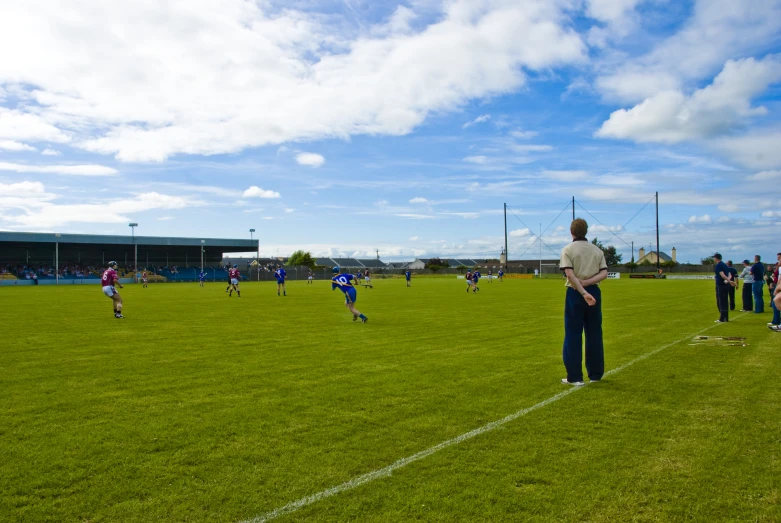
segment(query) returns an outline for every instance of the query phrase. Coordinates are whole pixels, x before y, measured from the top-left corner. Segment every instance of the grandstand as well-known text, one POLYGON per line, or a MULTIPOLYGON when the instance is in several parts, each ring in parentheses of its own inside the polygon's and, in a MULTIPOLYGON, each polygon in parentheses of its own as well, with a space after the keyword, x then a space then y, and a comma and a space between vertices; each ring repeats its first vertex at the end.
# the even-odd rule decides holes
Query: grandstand
POLYGON ((344 269, 378 269, 389 268, 389 264, 387 264, 378 259, 365 259, 343 258, 319 258, 315 260, 316 265, 321 266, 338 266, 344 269))
MULTIPOLYGON (((472 259, 468 259, 440 258, 443 262, 447 263, 450 268, 456 268, 460 266, 473 267, 484 265, 483 263, 472 259)), ((416 258, 414 261, 408 264, 408 268, 413 269, 424 269, 425 267, 432 258, 416 258)))
POLYGON ((108 261, 115 260, 120 264, 120 277, 133 278, 135 274, 134 260, 137 260, 138 270, 146 270, 157 276, 157 281, 194 281, 202 263, 210 279, 227 279, 221 267, 224 252, 257 252, 259 240, 200 238, 93 235, 44 233, 0 232, 0 284, 32 284, 35 279, 41 283, 82 283, 97 282, 108 261))

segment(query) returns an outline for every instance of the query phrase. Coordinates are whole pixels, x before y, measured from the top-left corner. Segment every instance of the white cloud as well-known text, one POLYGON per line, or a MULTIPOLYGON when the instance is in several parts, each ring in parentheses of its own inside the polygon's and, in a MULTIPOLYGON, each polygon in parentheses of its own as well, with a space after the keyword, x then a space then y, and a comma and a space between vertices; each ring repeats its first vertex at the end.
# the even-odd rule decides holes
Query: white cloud
POLYGON ((736 204, 732 203, 733 204, 724 204, 718 205, 718 210, 725 212, 735 213, 740 211, 740 206, 736 204))
POLYGON ((517 139, 527 139, 535 137, 539 134, 534 131, 522 131, 518 130, 510 132, 510 136, 517 139))
POLYGON ((295 209, 293 208, 285 208, 284 211, 286 213, 291 213, 295 212, 295 209))
MULTIPOLYGON (((70 141, 70 137, 64 132, 36 114, 0 107, 0 139, 6 139, 29 142, 37 142, 41 141, 63 143, 70 141)), ((3 15, 3 9, 0 7, 0 42, 3 42, 3 15)), ((3 77, 3 65, 6 61, 0 62, 0 78, 3 77)), ((22 58, 23 53, 17 53, 17 58, 22 58)), ((4 48, 9 49, 8 45, 3 45, 4 48)))
POLYGON ((675 143, 687 140, 712 137, 727 131, 746 118, 766 114, 765 107, 751 107, 751 100, 766 90, 769 85, 781 80, 781 59, 777 54, 758 61, 751 58, 735 61, 729 60, 712 84, 687 96, 676 90, 662 91, 629 110, 622 109, 615 111, 597 132, 595 136, 607 138, 630 139, 639 142, 654 142, 675 143))
POLYGON ((60 156, 62 153, 59 151, 49 148, 45 148, 41 153, 42 155, 49 156, 60 156))
POLYGON ((417 236, 413 236, 409 238, 409 241, 415 241, 419 240, 419 237, 417 236))
POLYGON ((20 182, 8 184, 0 183, 0 197, 15 197, 19 196, 24 197, 34 194, 38 195, 45 194, 45 186, 40 182, 35 182, 23 181, 25 182, 20 182))
POLYGON ((525 229, 519 229, 513 230, 509 232, 509 236, 514 237, 526 237, 532 235, 532 232, 527 228, 523 228, 525 229))
MULTIPOLYGON (((0 11, 0 48, 24 50, 6 54, 0 64, 0 78, 15 78, 33 100, 21 110, 50 128, 34 133, 37 140, 64 142, 126 161, 162 161, 175 154, 215 154, 235 152, 250 147, 355 135, 404 135, 420 125, 430 113, 460 110, 468 100, 515 91, 526 83, 524 69, 546 71, 553 67, 585 62, 588 54, 580 36, 570 27, 569 0, 491 1, 453 0, 446 3, 428 25, 404 25, 415 17, 401 9, 386 23, 344 37, 343 20, 296 10, 295 4, 273 12, 267 2, 248 2, 243 0, 130 3, 83 0, 78 4, 59 8, 44 0, 4 3, 0 11), (444 59, 442 49, 458 60, 444 59)), ((9 139, 24 140, 13 131, 9 139)))
POLYGON ((479 155, 475 156, 470 156, 463 158, 463 161, 470 163, 481 164, 486 164, 488 160, 487 156, 482 155, 479 155))
POLYGON ((0 171, 12 171, 22 173, 33 173, 56 174, 78 176, 108 176, 115 175, 119 172, 114 168, 98 165, 91 164, 77 165, 32 165, 4 162, 0 162, 0 171))
POLYGON ((422 203, 426 203, 429 201, 425 198, 421 197, 416 197, 409 200, 409 203, 414 204, 422 203))
POLYGON ((162 216, 157 218, 156 219, 156 220, 161 221, 168 221, 176 219, 172 216, 162 216))
POLYGON ((716 221, 716 223, 727 223, 732 221, 732 219, 728 216, 720 216, 716 221))
MULTIPOLYGON (((696 0, 691 18, 685 22, 680 30, 658 44, 648 53, 637 58, 623 59, 606 64, 601 68, 606 71, 596 82, 597 88, 608 97, 630 102, 637 102, 654 96, 665 90, 680 90, 714 74, 729 58, 750 56, 773 45, 781 28, 781 3, 777 0, 752 1, 749 9, 745 3, 733 0, 696 0)), ((602 16, 609 17, 610 13, 606 12, 602 16)))
POLYGON ((23 143, 12 140, 4 140, 0 139, 0 150, 17 151, 36 151, 36 148, 23 143))
POLYGON ((473 120, 462 125, 462 128, 465 129, 473 125, 486 122, 490 120, 492 115, 488 114, 484 114, 484 115, 479 116, 473 120))
POLYGON ((42 184, 34 182, 27 186, 29 194, 24 196, 24 188, 15 188, 19 196, 15 199, 5 199, 0 196, 0 222, 16 227, 37 229, 63 227, 75 223, 127 223, 135 213, 158 209, 176 209, 198 204, 184 198, 152 192, 141 194, 129 199, 119 199, 97 204, 58 204, 50 202, 57 197, 45 192, 42 184))
POLYGON ((633 16, 635 8, 643 0, 587 0, 586 7, 586 15, 605 24, 607 27, 592 27, 588 33, 588 43, 596 47, 605 47, 612 40, 624 37, 634 30, 637 24, 637 17, 633 16))
POLYGON ((321 166, 325 163, 325 158, 320 154, 304 152, 305 153, 299 153, 296 157, 296 161, 298 164, 317 168, 321 166))
POLYGON ((521 152, 525 153, 530 152, 547 152, 553 150, 553 147, 549 145, 512 145, 508 148, 516 152, 521 152))
POLYGON ((280 198, 280 193, 270 190, 265 190, 257 186, 251 186, 242 193, 242 198, 280 198))
POLYGON ((712 219, 710 215, 706 214, 700 216, 690 216, 687 223, 694 224, 708 224, 712 223, 712 219))
POLYGON ((760 181, 773 180, 781 178, 781 170, 766 170, 755 174, 748 177, 748 180, 756 181, 760 181))
POLYGON ((755 169, 777 169, 781 168, 781 131, 773 130, 755 132, 743 136, 718 139, 711 142, 715 151, 726 155, 735 162, 748 168, 755 169))
POLYGON ((564 181, 568 182, 573 181, 583 181, 588 178, 588 172, 581 170, 546 170, 541 173, 544 178, 557 181, 564 181))
POLYGON ((394 216, 413 219, 435 219, 436 217, 432 215, 421 214, 417 213, 395 213, 394 216))
POLYGON ((760 214, 764 218, 774 218, 776 217, 781 218, 781 211, 765 211, 760 214))

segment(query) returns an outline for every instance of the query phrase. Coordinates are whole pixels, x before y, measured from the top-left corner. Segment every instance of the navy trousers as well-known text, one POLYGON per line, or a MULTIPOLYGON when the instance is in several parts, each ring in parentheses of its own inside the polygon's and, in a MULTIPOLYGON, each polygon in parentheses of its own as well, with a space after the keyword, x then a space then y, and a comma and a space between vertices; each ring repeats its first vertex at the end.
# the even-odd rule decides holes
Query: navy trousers
POLYGON ((716 296, 717 306, 720 312, 720 316, 719 321, 724 322, 728 322, 729 304, 728 305, 729 288, 730 286, 726 285, 722 285, 716 284, 716 296))
POLYGON ((742 291, 743 311, 752 311, 753 309, 752 283, 743 283, 742 291))
POLYGON ((754 300, 754 313, 764 313, 764 306, 763 289, 764 281, 753 281, 752 288, 754 300))
POLYGON ((599 286, 594 285, 585 288, 596 300, 596 305, 592 307, 588 305, 583 297, 573 288, 567 288, 565 303, 565 336, 563 348, 563 360, 569 382, 583 381, 582 358, 582 339, 585 331, 585 365, 589 379, 593 381, 601 379, 604 373, 604 352, 602 328, 601 293, 599 286))

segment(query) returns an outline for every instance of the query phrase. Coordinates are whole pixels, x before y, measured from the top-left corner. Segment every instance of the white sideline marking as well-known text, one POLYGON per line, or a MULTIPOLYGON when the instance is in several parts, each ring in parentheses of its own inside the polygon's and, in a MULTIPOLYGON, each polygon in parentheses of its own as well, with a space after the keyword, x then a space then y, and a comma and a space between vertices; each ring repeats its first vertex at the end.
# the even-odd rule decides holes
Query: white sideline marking
MULTIPOLYGON (((284 506, 250 519, 241 521, 240 523, 263 523, 293 512, 324 499, 380 478, 390 476, 392 472, 409 464, 427 457, 441 450, 477 436, 491 431, 536 410, 552 403, 584 387, 568 387, 567 389, 532 406, 518 411, 499 420, 494 421, 407 457, 400 459, 392 464, 349 480, 341 484, 289 503, 284 506)), ((605 373, 604 377, 615 374, 668 348, 709 330, 719 324, 714 324, 699 331, 662 346, 635 359, 605 373)))

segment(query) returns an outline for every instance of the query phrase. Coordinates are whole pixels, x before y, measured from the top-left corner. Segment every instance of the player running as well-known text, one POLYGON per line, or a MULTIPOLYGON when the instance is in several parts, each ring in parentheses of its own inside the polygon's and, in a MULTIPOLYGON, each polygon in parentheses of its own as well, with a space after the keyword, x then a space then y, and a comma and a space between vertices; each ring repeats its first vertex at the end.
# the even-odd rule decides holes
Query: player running
POLYGON ((465 275, 467 286, 466 292, 468 293, 472 288, 473 283, 472 278, 472 273, 471 271, 467 271, 466 275, 465 275))
POLYGON ((310 270, 308 273, 307 280, 307 284, 312 284, 313 282, 313 272, 310 270))
POLYGON ((370 272, 367 268, 364 272, 364 284, 370 288, 374 288, 371 284, 371 277, 370 272))
POLYGON ((473 288, 473 293, 474 293, 479 290, 478 284, 481 276, 479 272, 480 271, 475 270, 472 274, 473 288))
POLYGON ((488 271, 488 279, 489 283, 492 283, 492 271, 490 268, 488 271))
POLYGON ((286 272, 280 265, 274 273, 277 280, 278 288, 277 295, 280 296, 280 289, 282 290, 283 296, 286 296, 286 290, 285 286, 286 272))
POLYGON ((204 287, 205 277, 204 271, 202 270, 200 270, 199 275, 199 285, 200 287, 204 287))
POLYGON ((353 322, 360 318, 362 323, 366 323, 368 319, 367 317, 355 308, 354 304, 357 299, 357 293, 352 281, 357 279, 351 274, 339 274, 340 270, 338 266, 334 266, 332 270, 334 274, 332 278, 332 290, 339 288, 345 295, 345 305, 353 315, 353 322))
POLYGON ((114 317, 118 319, 124 318, 122 311, 123 302, 119 294, 115 289, 114 284, 118 285, 121 288, 123 288, 119 280, 116 270, 118 267, 117 261, 110 261, 106 270, 102 273, 101 283, 103 292, 107 297, 111 298, 113 303, 114 317))
POLYGON ((142 284, 143 282, 142 288, 147 288, 148 286, 148 274, 146 270, 145 269, 142 273, 142 284))
POLYGON ((239 266, 235 264, 229 271, 230 285, 231 288, 229 292, 229 297, 231 297, 234 290, 236 291, 239 298, 241 297, 240 292, 239 285, 239 281, 241 277, 240 272, 237 267, 239 266))
POLYGON ((406 285, 407 287, 411 287, 411 273, 408 269, 405 273, 406 285))
POLYGON ((501 268, 498 272, 498 281, 501 282, 503 281, 503 277, 504 273, 502 269, 501 268))

